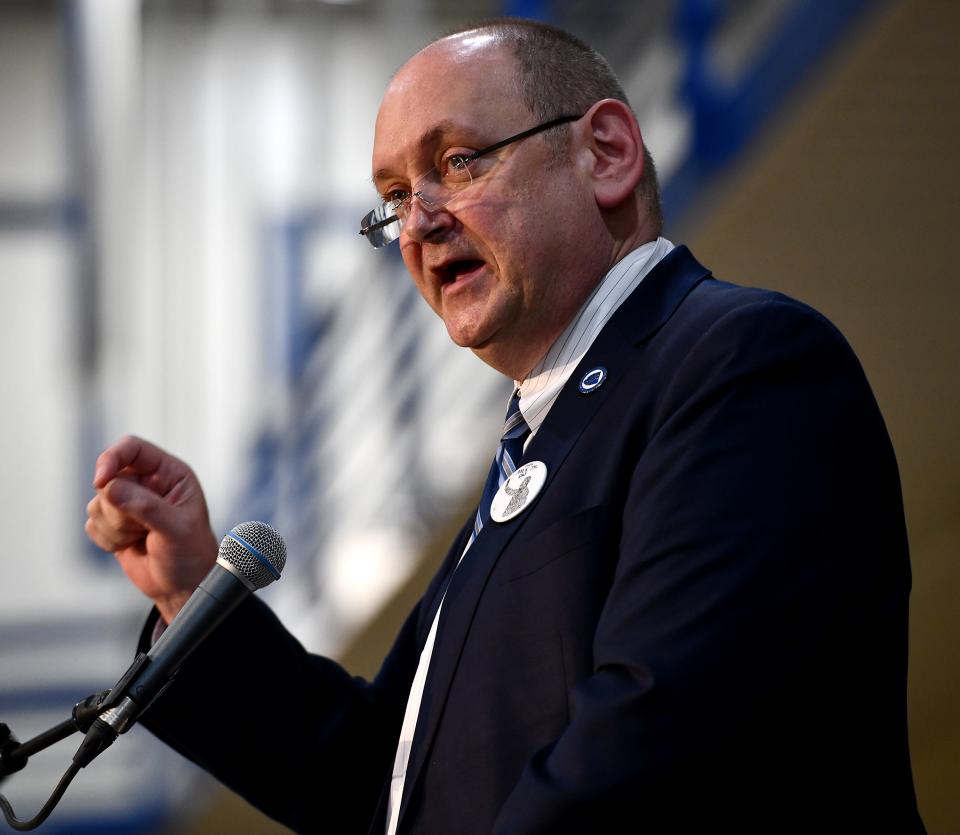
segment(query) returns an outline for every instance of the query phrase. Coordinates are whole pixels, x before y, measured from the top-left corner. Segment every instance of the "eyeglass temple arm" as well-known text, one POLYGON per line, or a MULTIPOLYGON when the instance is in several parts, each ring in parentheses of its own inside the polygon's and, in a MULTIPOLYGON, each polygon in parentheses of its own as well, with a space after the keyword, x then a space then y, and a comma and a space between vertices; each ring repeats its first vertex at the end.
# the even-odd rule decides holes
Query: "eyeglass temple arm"
POLYGON ((470 161, 536 134, 562 124, 580 119, 583 114, 576 115, 564 115, 510 137, 485 148, 466 157, 466 161, 470 161))
POLYGON ((398 220, 397 214, 395 214, 377 223, 361 229, 359 230, 359 234, 365 236, 386 226, 398 220))

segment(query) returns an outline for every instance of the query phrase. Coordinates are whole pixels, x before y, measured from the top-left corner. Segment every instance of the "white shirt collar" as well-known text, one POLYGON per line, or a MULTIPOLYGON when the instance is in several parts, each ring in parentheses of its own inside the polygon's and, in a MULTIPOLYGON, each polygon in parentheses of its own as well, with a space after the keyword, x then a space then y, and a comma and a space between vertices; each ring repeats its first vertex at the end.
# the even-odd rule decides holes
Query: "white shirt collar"
POLYGON ((533 435, 541 425, 560 392, 606 323, 657 263, 675 247, 671 242, 661 237, 645 244, 629 253, 614 266, 595 287, 578 313, 523 382, 517 383, 520 393, 520 410, 533 435))

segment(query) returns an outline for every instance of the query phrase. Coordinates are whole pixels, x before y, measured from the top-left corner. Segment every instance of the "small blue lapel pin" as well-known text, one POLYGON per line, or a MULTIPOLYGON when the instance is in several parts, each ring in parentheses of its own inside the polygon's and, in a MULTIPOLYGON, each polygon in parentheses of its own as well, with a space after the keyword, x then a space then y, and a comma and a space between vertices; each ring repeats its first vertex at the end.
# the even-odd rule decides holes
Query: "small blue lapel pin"
POLYGON ((579 384, 579 391, 583 394, 589 394, 597 390, 605 381, 607 377, 607 369, 602 366, 597 366, 586 373, 581 380, 579 384))

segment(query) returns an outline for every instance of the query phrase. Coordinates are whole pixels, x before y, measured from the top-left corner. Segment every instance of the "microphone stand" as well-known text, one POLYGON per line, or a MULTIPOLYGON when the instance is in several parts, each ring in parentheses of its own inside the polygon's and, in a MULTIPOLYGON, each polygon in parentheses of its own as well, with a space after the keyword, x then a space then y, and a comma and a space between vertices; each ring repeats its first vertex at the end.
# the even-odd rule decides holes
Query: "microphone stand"
MULTIPOLYGON (((112 692, 108 690, 89 696, 74 706, 71 718, 41 733, 24 743, 19 742, 5 723, 0 723, 0 784, 8 776, 24 768, 30 756, 66 738, 77 731, 87 732, 96 720, 110 698, 112 692)), ((34 818, 28 821, 22 821, 16 818, 8 801, 0 794, 0 809, 9 826, 18 831, 33 829, 43 823, 57 804, 83 764, 73 762, 46 803, 34 818)))
POLYGON ((86 733, 99 715, 106 709, 104 706, 111 691, 107 690, 87 697, 75 705, 70 718, 39 734, 23 743, 19 742, 5 723, 0 723, 0 784, 7 777, 25 767, 30 756, 43 750, 79 731, 86 733))
MULTIPOLYGON (((17 819, 8 800, 0 793, 0 811, 10 827, 18 831, 31 830, 42 824, 59 801, 76 774, 116 739, 119 732, 99 717, 107 711, 116 711, 118 704, 125 699, 133 681, 141 670, 151 662, 148 654, 140 652, 124 675, 112 689, 91 695, 74 705, 71 718, 42 733, 22 744, 15 738, 7 725, 0 722, 0 781, 25 767, 29 757, 78 731, 83 731, 86 735, 71 764, 48 800, 35 817, 27 821, 17 819)), ((118 716, 129 724, 130 717, 121 715, 125 712, 120 710, 118 716)))
POLYGON ((22 744, 15 738, 7 725, 0 722, 0 781, 25 767, 30 756, 79 731, 87 735, 74 757, 72 763, 49 799, 35 817, 27 821, 17 819, 8 800, 0 793, 0 811, 10 827, 19 831, 33 829, 42 824, 56 805, 77 773, 116 739, 118 732, 100 718, 105 711, 113 710, 126 695, 135 677, 151 660, 146 653, 139 653, 125 674, 112 689, 91 695, 76 704, 73 709, 71 719, 66 720, 22 744))

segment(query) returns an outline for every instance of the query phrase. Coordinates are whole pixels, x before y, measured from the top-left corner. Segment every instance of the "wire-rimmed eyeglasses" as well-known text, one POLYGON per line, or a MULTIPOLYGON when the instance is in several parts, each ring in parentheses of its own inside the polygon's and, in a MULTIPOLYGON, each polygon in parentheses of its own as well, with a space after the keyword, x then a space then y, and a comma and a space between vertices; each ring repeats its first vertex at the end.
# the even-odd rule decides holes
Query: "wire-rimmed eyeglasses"
POLYGON ((392 190, 381 204, 362 218, 359 233, 364 236, 374 248, 383 247, 399 237, 404 224, 409 215, 413 197, 417 197, 427 208, 434 210, 444 206, 458 194, 473 183, 476 173, 472 164, 477 160, 508 145, 559 125, 580 119, 583 114, 560 116, 467 155, 454 155, 444 160, 439 167, 434 168, 414 184, 411 191, 392 190))

